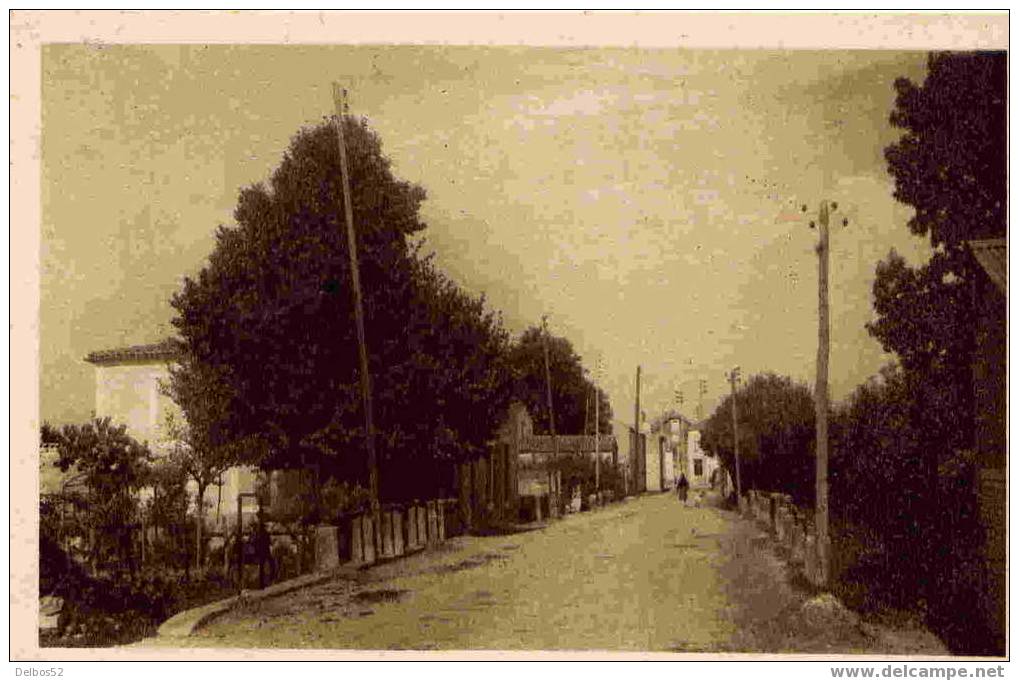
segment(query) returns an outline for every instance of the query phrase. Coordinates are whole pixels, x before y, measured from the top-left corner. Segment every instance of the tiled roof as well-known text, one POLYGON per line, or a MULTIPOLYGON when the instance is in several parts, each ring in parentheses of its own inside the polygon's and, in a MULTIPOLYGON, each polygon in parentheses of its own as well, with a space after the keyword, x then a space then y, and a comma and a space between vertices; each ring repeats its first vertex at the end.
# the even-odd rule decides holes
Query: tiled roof
MULTIPOLYGON (((558 448, 560 453, 594 452, 594 435, 558 435, 558 448)), ((520 447, 520 452, 554 452, 551 435, 528 435, 521 438, 520 447)), ((604 452, 612 452, 616 444, 615 436, 602 434, 599 438, 599 451, 604 452)))
POLYGON ((1008 271, 1007 239, 1001 238, 999 239, 971 240, 968 244, 975 258, 993 282, 1002 293, 1007 293, 1008 283, 1007 275, 1008 271))
POLYGON ((158 343, 142 345, 137 345, 92 352, 85 357, 85 361, 95 364, 105 365, 139 361, 171 360, 176 358, 176 352, 168 339, 158 343))

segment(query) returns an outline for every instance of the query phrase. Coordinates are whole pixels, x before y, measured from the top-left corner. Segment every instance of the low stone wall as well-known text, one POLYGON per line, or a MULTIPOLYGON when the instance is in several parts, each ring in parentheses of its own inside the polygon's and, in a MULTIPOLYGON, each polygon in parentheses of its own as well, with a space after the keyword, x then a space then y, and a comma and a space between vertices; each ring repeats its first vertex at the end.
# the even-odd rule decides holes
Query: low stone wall
POLYGON ((368 511, 347 516, 337 525, 319 525, 315 531, 315 570, 322 572, 342 566, 363 567, 385 560, 391 560, 443 543, 447 537, 459 533, 454 521, 455 513, 451 512, 456 500, 443 499, 398 506, 384 506, 376 518, 368 511))
POLYGON ((819 567, 816 533, 814 528, 812 514, 794 505, 790 495, 750 490, 741 502, 741 512, 743 516, 756 522, 757 525, 768 531, 774 540, 789 552, 790 562, 801 570, 805 578, 813 584, 820 585, 822 581, 819 567))

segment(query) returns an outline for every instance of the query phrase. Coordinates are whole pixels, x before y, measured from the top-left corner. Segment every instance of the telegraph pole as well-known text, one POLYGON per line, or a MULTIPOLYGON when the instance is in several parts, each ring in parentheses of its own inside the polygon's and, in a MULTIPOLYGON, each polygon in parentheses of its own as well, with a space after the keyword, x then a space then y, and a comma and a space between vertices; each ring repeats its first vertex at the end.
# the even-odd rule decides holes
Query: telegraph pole
POLYGON ((334 101, 336 109, 336 123, 342 183, 342 192, 354 303, 355 321, 359 349, 360 369, 360 384, 364 408, 366 444, 369 474, 369 495, 377 550, 381 549, 379 544, 380 530, 379 472, 377 463, 373 419, 371 380, 369 369, 362 296, 360 284, 356 234, 354 226, 349 174, 343 126, 343 121, 347 110, 346 89, 333 82, 334 101))
POLYGON ((641 471, 640 431, 640 394, 641 372, 641 366, 638 364, 636 372, 635 404, 634 427, 634 482, 637 492, 641 488, 637 478, 637 473, 641 471))
POLYGON ((585 403, 584 426, 582 432, 582 434, 586 436, 588 428, 590 424, 590 409, 591 393, 589 392, 585 394, 585 403))
MULTIPOLYGON (((548 341, 547 315, 542 316, 542 338, 544 353, 546 380, 546 387, 550 429, 553 447, 553 461, 558 463, 558 442, 556 433, 553 404, 548 341)), ((558 491, 553 501, 552 488, 550 486, 550 513, 552 513, 552 506, 553 502, 558 508, 558 491)), ((553 471, 550 483, 554 485, 556 480, 557 471, 553 471)))
POLYGON ((700 379, 699 384, 699 395, 697 412, 698 416, 698 421, 703 420, 703 399, 707 391, 706 386, 706 382, 704 379, 700 379))
POLYGON ((596 498, 599 498, 600 490, 600 425, 599 416, 600 388, 595 384, 595 421, 594 425, 595 431, 594 437, 595 455, 595 486, 596 498))
MULTIPOLYGON (((828 483, 828 382, 830 335, 828 282, 830 251, 829 225, 830 213, 838 209, 837 203, 822 200, 820 205, 818 219, 819 239, 816 251, 819 259, 818 268, 818 346, 815 391, 816 451, 816 493, 815 516, 819 571, 818 578, 821 585, 827 585, 830 577, 830 549, 828 483)), ((848 225, 848 219, 843 218, 843 226, 848 225)), ((802 205, 802 209, 805 213, 808 206, 802 205)), ((812 220, 809 227, 814 228, 815 224, 812 220)))
POLYGON ((739 379, 740 368, 738 366, 733 368, 728 377, 731 385, 732 409, 732 414, 734 441, 734 454, 736 470, 736 480, 738 508, 742 508, 743 503, 742 496, 741 473, 738 432, 738 420, 736 390, 736 384, 739 379))

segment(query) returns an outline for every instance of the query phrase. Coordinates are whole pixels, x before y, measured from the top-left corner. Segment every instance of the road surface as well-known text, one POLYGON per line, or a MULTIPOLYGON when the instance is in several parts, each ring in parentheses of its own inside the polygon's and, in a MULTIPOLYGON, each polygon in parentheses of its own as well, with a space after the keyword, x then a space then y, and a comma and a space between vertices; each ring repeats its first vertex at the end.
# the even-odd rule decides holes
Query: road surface
POLYGON ((439 549, 367 570, 357 581, 336 580, 267 601, 250 604, 219 617, 189 638, 188 645, 207 647, 456 650, 536 650, 788 652, 938 652, 937 644, 920 633, 890 638, 873 627, 808 623, 800 614, 808 595, 791 587, 784 565, 776 558, 765 536, 750 522, 715 508, 683 507, 672 494, 649 495, 592 512, 569 516, 538 531, 495 537, 457 537, 439 549))

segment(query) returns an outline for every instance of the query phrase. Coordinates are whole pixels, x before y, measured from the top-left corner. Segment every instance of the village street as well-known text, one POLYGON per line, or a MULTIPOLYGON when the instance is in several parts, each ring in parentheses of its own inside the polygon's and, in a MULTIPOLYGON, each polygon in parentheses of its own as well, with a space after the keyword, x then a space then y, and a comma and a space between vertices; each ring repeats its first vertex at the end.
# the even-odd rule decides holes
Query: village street
POLYGON ((199 647, 472 650, 491 650, 750 651, 936 653, 940 650, 935 639, 917 632, 892 633, 870 625, 808 621, 801 608, 808 596, 787 585, 786 571, 757 527, 725 510, 683 507, 671 493, 632 499, 595 512, 570 516, 540 530, 507 536, 454 538, 441 548, 365 571, 357 582, 338 580, 237 609, 216 619, 183 643, 199 647))

